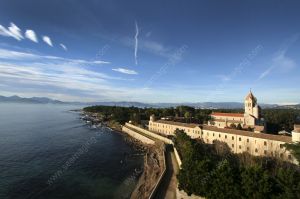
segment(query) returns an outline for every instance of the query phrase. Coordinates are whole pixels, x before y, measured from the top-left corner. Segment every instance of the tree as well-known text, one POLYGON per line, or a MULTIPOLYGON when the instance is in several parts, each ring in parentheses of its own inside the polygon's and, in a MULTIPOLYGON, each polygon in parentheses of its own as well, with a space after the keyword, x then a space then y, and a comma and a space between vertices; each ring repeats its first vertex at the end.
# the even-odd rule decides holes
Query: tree
POLYGON ((250 166, 252 167, 247 167, 243 169, 242 168, 241 177, 241 184, 243 192, 244 193, 246 198, 255 198, 257 199, 272 198, 273 187, 273 183, 270 176, 268 175, 267 171, 265 171, 259 166, 250 166))
POLYGON ((219 163, 215 169, 212 173, 212 175, 209 187, 207 195, 206 193, 207 198, 215 199, 240 198, 240 193, 239 186, 238 182, 239 182, 238 176, 235 174, 237 173, 234 168, 232 168, 229 162, 225 159, 225 160, 219 162, 219 163))
POLYGON ((193 194, 204 197, 208 199, 231 198, 253 198, 257 199, 272 198, 290 199, 295 198, 300 198, 300 170, 297 166, 287 162, 282 162, 275 159, 267 159, 264 157, 256 157, 246 153, 242 154, 235 154, 231 152, 229 147, 222 142, 211 144, 206 144, 200 140, 192 140, 183 130, 176 130, 175 145, 182 158, 182 167, 177 176, 179 184, 179 189, 184 191, 190 195, 193 194))
POLYGON ((291 199, 296 198, 300 198, 300 176, 299 172, 296 172, 295 169, 291 168, 278 168, 276 172, 276 182, 278 183, 279 195, 280 196, 279 198, 291 199))
POLYGON ((295 143, 289 144, 287 143, 283 146, 285 146, 287 150, 289 150, 292 154, 297 160, 299 165, 300 165, 300 143, 295 143))
POLYGON ((233 123, 231 123, 230 126, 230 128, 235 129, 236 129, 236 125, 233 123))
POLYGON ((140 124, 141 122, 141 118, 139 113, 133 113, 132 115, 131 113, 130 120, 135 124, 140 124))
POLYGON ((186 111, 188 112, 185 112, 184 116, 186 120, 186 123, 189 118, 189 121, 191 116, 190 112, 186 111))
POLYGON ((239 123, 236 128, 238 130, 243 130, 243 129, 240 123, 239 123))

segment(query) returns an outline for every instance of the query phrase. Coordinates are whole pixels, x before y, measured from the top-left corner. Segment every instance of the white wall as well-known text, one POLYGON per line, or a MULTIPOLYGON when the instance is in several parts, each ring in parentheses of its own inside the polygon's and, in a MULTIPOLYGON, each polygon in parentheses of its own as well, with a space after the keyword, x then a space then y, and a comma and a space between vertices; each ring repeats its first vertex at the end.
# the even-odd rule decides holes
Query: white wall
POLYGON ((134 138, 141 141, 142 142, 146 144, 154 145, 152 144, 156 143, 152 140, 130 129, 125 126, 123 126, 122 129, 122 131, 128 134, 134 138))

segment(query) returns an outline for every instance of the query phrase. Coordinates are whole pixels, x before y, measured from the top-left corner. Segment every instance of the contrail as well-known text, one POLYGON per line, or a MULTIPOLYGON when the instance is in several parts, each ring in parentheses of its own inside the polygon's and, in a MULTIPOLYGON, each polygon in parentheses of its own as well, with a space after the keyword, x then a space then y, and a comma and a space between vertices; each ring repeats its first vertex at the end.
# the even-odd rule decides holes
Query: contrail
POLYGON ((138 63, 137 58, 138 44, 138 40, 139 30, 137 22, 135 22, 136 33, 135 36, 135 49, 134 50, 135 62, 136 66, 138 63))

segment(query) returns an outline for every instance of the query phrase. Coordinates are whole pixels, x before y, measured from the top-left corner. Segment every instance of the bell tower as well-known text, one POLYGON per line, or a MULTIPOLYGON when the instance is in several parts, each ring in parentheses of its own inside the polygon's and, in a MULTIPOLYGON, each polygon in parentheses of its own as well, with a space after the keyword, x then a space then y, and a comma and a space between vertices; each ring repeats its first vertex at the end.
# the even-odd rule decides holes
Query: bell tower
POLYGON ((259 117, 259 108, 258 106, 256 97, 254 96, 250 88, 250 91, 246 97, 245 96, 244 106, 245 110, 245 114, 250 115, 258 119, 259 117))

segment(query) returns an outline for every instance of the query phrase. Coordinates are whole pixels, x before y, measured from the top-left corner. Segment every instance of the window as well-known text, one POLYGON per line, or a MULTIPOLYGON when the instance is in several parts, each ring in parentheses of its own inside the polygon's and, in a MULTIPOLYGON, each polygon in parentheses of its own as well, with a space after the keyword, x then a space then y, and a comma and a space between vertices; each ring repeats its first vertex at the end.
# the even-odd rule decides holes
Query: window
POLYGON ((267 142, 265 140, 264 142, 264 146, 267 146, 267 142))
POLYGON ((225 135, 225 139, 227 139, 227 135, 225 135))
POLYGON ((267 151, 265 149, 264 152, 265 156, 267 153, 267 151))
POLYGON ((283 144, 278 145, 281 147, 279 148, 283 148, 283 144))
POLYGON ((232 136, 232 140, 234 140, 234 136, 232 136))
POLYGON ((239 141, 241 141, 241 137, 240 136, 239 141))
POLYGON ((273 156, 273 151, 271 151, 271 156, 273 156))
POLYGON ((247 139, 248 144, 249 143, 249 139, 247 139))
POLYGON ((209 139, 207 139, 207 143, 209 143, 209 139))
POLYGON ((239 145, 239 149, 241 149, 241 145, 239 145))
POLYGON ((288 155, 288 159, 291 160, 292 158, 292 156, 290 155, 288 155))
POLYGON ((247 147, 247 151, 249 151, 249 147, 247 147))
POLYGON ((209 133, 207 131, 207 136, 209 136, 209 133))
POLYGON ((232 148, 234 148, 234 144, 232 144, 232 148))
POLYGON ((256 154, 258 151, 257 147, 255 150, 256 154))
POLYGON ((213 138, 215 134, 213 132, 213 138))
POLYGON ((219 135, 219 139, 221 137, 220 133, 219 135))

